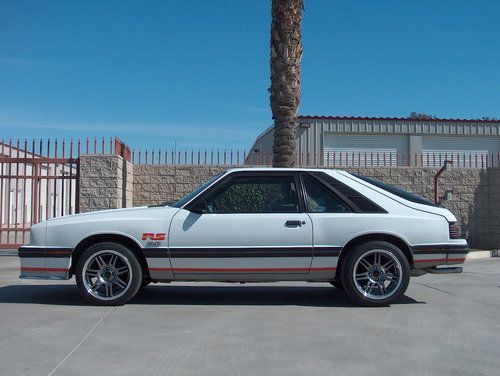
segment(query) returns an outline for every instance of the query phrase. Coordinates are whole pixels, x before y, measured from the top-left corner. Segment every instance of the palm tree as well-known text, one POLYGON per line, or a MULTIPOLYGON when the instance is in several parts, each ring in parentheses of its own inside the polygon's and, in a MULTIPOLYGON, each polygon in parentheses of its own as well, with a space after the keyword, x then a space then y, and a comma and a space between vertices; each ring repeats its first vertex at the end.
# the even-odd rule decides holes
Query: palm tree
POLYGON ((297 112, 300 100, 300 67, 303 50, 301 36, 301 24, 303 8, 303 0, 272 0, 271 49, 270 65, 271 73, 270 100, 274 124, 273 167, 294 167, 296 160, 296 128, 297 112))

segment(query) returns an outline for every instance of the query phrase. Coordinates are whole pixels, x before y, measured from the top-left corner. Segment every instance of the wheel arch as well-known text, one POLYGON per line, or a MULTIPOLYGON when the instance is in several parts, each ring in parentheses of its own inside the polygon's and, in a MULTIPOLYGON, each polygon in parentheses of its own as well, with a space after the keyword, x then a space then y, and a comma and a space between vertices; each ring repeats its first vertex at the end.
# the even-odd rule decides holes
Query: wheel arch
POLYGON ((369 234, 364 234, 356 237, 350 240, 342 249, 340 253, 336 271, 336 279, 340 276, 341 269, 344 261, 350 249, 354 249, 357 245, 371 241, 384 241, 394 245, 400 249, 403 253, 407 259, 410 267, 413 267, 413 254, 411 250, 411 246, 402 238, 398 236, 393 234, 381 233, 371 233, 369 234))
POLYGON ((142 253, 140 245, 134 240, 124 235, 118 234, 102 233, 104 234, 94 234, 87 237, 80 241, 73 250, 71 260, 71 264, 69 274, 70 278, 74 273, 74 271, 79 260, 84 251, 95 244, 106 242, 113 242, 124 246, 131 250, 137 258, 142 268, 143 274, 144 275, 149 277, 149 271, 147 261, 143 253, 142 253))

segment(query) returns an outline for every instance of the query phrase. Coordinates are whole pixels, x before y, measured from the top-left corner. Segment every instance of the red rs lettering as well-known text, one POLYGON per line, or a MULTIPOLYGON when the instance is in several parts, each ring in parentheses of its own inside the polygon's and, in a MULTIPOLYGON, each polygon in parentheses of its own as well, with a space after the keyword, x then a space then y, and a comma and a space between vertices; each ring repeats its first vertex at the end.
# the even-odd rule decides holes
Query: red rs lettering
POLYGON ((164 233, 155 233, 157 234, 151 233, 143 233, 142 238, 142 240, 146 240, 159 241, 165 240, 166 236, 166 234, 164 233))

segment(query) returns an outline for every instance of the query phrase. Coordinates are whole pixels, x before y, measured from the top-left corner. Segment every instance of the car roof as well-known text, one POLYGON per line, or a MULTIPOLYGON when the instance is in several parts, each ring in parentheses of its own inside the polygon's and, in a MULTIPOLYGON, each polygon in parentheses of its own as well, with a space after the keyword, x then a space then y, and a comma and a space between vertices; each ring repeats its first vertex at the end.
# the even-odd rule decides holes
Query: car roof
POLYGON ((306 171, 316 172, 320 171, 325 172, 335 172, 339 170, 331 169, 309 168, 287 168, 265 167, 246 167, 244 168, 236 168, 228 169, 227 172, 257 172, 266 171, 264 172, 273 171, 285 171, 289 172, 306 171))

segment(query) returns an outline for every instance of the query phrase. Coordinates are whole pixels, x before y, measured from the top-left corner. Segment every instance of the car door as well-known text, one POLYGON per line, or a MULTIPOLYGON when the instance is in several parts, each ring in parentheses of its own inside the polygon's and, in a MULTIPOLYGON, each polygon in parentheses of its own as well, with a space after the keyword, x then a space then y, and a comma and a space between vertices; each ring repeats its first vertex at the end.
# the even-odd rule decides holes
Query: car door
POLYGON ((306 210, 312 221, 314 229, 313 244, 313 260, 311 268, 311 279, 318 280, 331 280, 335 274, 341 249, 345 238, 350 236, 349 230, 354 229, 352 225, 352 220, 356 218, 356 214, 349 205, 338 195, 311 175, 306 173, 302 173, 301 177, 304 193, 306 210))
POLYGON ((313 243, 313 260, 311 268, 311 279, 318 280, 329 280, 333 276, 331 271, 336 269, 340 253, 345 244, 357 236, 375 232, 380 223, 387 223, 387 212, 362 194, 324 172, 313 172, 301 173, 307 212, 312 221, 314 230, 313 243))
POLYGON ((245 281, 286 280, 298 280, 306 278, 312 259, 312 221, 305 212, 297 173, 261 172, 246 172, 232 173, 232 174, 198 197, 175 215, 171 223, 169 234, 169 253, 175 279, 182 280, 245 281))

